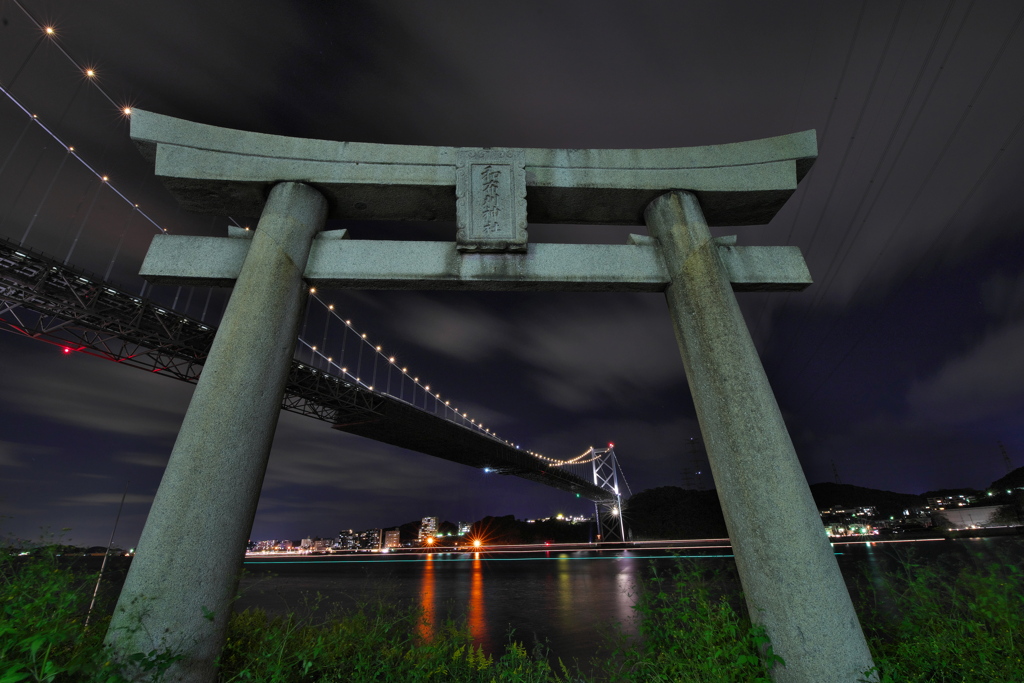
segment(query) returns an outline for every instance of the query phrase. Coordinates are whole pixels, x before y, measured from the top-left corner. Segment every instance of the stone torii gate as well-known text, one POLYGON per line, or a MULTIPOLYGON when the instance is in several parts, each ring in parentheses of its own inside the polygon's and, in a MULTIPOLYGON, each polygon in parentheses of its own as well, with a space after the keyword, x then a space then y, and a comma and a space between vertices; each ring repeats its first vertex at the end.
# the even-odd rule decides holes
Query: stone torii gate
POLYGON ((634 150, 478 149, 369 144, 298 139, 224 129, 134 110, 130 134, 184 208, 209 214, 261 215, 256 231, 229 230, 229 238, 156 236, 141 271, 153 283, 233 285, 234 290, 170 457, 106 638, 118 655, 167 649, 185 655, 170 672, 172 680, 212 682, 272 443, 307 287, 476 290, 664 291, 753 622, 763 625, 775 651, 787 662, 773 671, 775 682, 852 683, 873 666, 868 648, 785 425, 732 291, 804 289, 811 281, 798 247, 736 247, 735 238, 711 238, 708 225, 764 225, 781 208, 817 156, 814 130, 751 142, 692 148, 634 150), (455 242, 401 242, 346 239, 344 230, 322 232, 326 218, 456 220, 458 230, 455 242), (526 223, 647 225, 649 236, 632 235, 626 245, 530 244, 526 223))

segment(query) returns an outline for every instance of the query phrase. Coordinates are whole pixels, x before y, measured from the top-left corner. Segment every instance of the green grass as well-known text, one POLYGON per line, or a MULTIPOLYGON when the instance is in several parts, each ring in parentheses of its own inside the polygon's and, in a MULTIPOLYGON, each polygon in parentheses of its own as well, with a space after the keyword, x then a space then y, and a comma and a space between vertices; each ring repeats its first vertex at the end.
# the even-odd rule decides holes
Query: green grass
POLYGON ((609 649, 608 656, 597 661, 601 678, 616 681, 727 683, 769 683, 769 667, 785 664, 782 658, 774 654, 762 628, 751 624, 744 612, 739 595, 723 593, 721 575, 703 571, 695 565, 680 565, 666 576, 655 574, 645 580, 634 596, 638 630, 636 636, 630 636, 617 629, 610 632, 606 640, 609 649))
POLYGON ((1013 564, 992 563, 979 569, 965 566, 943 568, 904 563, 899 571, 887 576, 880 587, 864 595, 859 612, 883 683, 1018 683, 1024 680, 1024 574, 1013 564))
POLYGON ((97 614, 85 629, 84 620, 91 595, 90 586, 95 577, 77 575, 58 565, 54 550, 43 549, 32 557, 12 559, 6 552, 0 560, 0 683, 16 683, 22 681, 78 681, 115 682, 120 680, 103 657, 102 641, 109 617, 97 614))
MULTIPOLYGON (((452 618, 424 630, 420 612, 385 599, 365 601, 353 610, 328 614, 313 609, 308 617, 272 617, 256 609, 233 615, 220 668, 221 683, 251 682, 418 681, 512 682, 659 681, 718 683, 769 681, 769 667, 782 665, 764 635, 745 615, 741 597, 729 591, 733 578, 710 575, 694 565, 682 565, 670 573, 650 575, 634 592, 637 632, 633 636, 609 624, 606 642, 586 672, 553 658, 541 643, 526 647, 511 635, 503 649, 491 655, 474 646, 466 624, 452 618)), ((864 582, 855 593, 862 621, 873 651, 881 683, 1010 683, 1024 681, 1024 574, 1012 564, 925 566, 907 562, 879 579, 864 582)), ((0 683, 38 682, 120 683, 101 647, 110 605, 95 613, 87 630, 83 622, 95 577, 74 572, 57 561, 52 549, 26 557, 0 556, 0 683)), ((158 681, 174 653, 148 653, 137 657, 158 681)))
POLYGON ((498 658, 492 657, 473 645, 468 629, 452 620, 444 622, 427 641, 419 635, 420 614, 416 609, 395 607, 392 603, 381 601, 362 605, 348 612, 334 615, 318 623, 290 616, 271 618, 261 610, 247 610, 232 616, 220 668, 222 682, 257 681, 266 683, 348 681, 458 681, 486 683, 492 681, 535 683, 570 679, 568 670, 561 668, 557 674, 545 658, 532 656, 522 645, 511 640, 498 658))

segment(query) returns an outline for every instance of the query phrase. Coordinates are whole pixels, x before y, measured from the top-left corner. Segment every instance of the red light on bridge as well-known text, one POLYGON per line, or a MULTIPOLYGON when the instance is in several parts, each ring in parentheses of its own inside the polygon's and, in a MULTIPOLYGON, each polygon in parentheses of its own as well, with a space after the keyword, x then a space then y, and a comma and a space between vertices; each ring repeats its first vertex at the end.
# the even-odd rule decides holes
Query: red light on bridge
POLYGON ((608 443, 609 448, 613 448, 614 447, 614 443, 609 442, 609 445, 608 443))
POLYGON ((71 353, 71 349, 67 347, 63 347, 63 353, 66 355, 71 353))

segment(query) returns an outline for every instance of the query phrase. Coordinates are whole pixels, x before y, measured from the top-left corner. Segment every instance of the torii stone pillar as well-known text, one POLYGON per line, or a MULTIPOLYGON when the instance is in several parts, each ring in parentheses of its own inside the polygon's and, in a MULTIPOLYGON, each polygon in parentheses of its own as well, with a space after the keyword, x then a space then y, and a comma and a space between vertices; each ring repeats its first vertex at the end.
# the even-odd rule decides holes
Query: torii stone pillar
POLYGON ((695 195, 677 191, 660 196, 649 205, 644 215, 651 235, 658 238, 671 281, 665 293, 752 621, 763 625, 775 651, 787 664, 773 672, 775 682, 825 683, 858 681, 873 664, 860 625, 785 424, 695 195))
POLYGON ((256 215, 272 185, 271 199, 253 239, 156 236, 141 271, 153 283, 236 286, 148 522, 108 639, 123 654, 167 645, 186 656, 174 673, 181 680, 211 683, 245 539, 251 525, 295 335, 303 279, 323 288, 665 292, 752 616, 765 627, 775 652, 787 661, 771 673, 778 683, 857 683, 873 665, 856 616, 762 366, 731 290, 800 290, 811 283, 804 261, 796 247, 736 247, 734 238, 711 239, 707 225, 765 225, 795 189, 817 154, 814 131, 727 145, 651 150, 468 149, 306 140, 223 129, 134 110, 131 135, 185 208, 212 214, 256 215), (324 219, 325 203, 331 219, 456 220, 456 242, 408 242, 312 238, 324 219), (627 245, 529 244, 527 222, 648 226, 652 237, 632 235, 627 245), (270 217, 291 214, 292 233, 270 217), (279 285, 269 283, 277 269, 288 275, 279 285), (273 358, 260 359, 272 339, 273 358))
POLYGON ((307 297, 302 277, 313 239, 325 224, 326 200, 317 190, 303 184, 284 182, 273 187, 181 427, 108 630, 107 642, 118 656, 165 651, 185 657, 170 668, 165 681, 215 681, 215 662, 223 647, 228 620, 258 502, 296 340, 300 316, 307 297))

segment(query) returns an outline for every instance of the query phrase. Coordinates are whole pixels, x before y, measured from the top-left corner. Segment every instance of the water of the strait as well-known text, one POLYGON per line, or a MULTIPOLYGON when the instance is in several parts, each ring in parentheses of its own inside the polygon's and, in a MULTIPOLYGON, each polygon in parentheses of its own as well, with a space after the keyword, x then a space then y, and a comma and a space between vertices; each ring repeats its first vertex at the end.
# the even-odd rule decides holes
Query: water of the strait
MULTIPOLYGON (((633 618, 636 593, 643 578, 681 563, 728 569, 733 561, 730 547, 719 542, 691 548, 662 549, 639 547, 626 550, 524 550, 509 552, 341 555, 299 558, 247 558, 241 598, 235 608, 260 607, 273 614, 306 613, 314 596, 320 595, 319 610, 350 606, 362 599, 379 597, 420 606, 424 615, 423 636, 439 625, 447 615, 464 616, 475 641, 490 653, 500 652, 511 628, 516 639, 530 647, 536 638, 548 644, 553 655, 583 664, 596 655, 605 631, 614 626, 635 633, 633 618)), ((835 543, 834 549, 845 577, 875 581, 907 559, 926 564, 963 560, 971 563, 1010 562, 1024 567, 1024 536, 998 538, 864 543, 835 543)))

